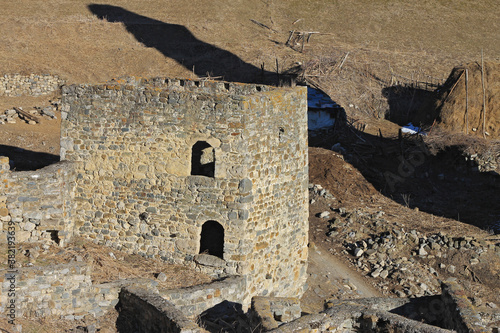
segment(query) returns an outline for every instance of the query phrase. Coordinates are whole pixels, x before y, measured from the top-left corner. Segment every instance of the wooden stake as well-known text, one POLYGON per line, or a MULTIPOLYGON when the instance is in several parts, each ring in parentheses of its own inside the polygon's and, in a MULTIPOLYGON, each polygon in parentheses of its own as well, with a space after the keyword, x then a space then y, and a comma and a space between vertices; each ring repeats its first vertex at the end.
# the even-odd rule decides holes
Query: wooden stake
POLYGON ((469 134, 468 117, 468 70, 466 67, 465 72, 465 83, 466 101, 465 111, 466 123, 466 134, 469 134))
POLYGON ((293 36, 295 32, 295 30, 294 30, 290 31, 290 32, 287 42, 286 41, 285 45, 289 46, 291 45, 291 41, 293 36))
POLYGON ((280 77, 279 66, 279 62, 277 58, 275 58, 276 62, 276 70, 277 76, 278 86, 280 83, 280 77))
POLYGON ((452 87, 450 91, 443 101, 440 105, 440 108, 444 105, 448 98, 452 93, 460 80, 464 73, 465 72, 461 72, 461 73, 454 85, 452 87))
POLYGON ((483 137, 486 138, 486 106, 485 87, 484 69, 484 65, 483 48, 481 51, 481 78, 482 82, 483 98, 483 137))

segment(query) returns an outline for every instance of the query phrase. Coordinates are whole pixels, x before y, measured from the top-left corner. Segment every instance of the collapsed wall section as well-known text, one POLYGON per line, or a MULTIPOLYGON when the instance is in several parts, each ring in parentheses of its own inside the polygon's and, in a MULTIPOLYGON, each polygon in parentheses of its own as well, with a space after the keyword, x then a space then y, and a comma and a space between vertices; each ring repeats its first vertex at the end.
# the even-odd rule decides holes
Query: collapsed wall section
POLYGON ((45 74, 38 75, 38 74, 23 75, 17 74, 6 74, 1 76, 0 77, 0 96, 7 96, 11 97, 16 96, 37 96, 49 94, 60 90, 61 85, 65 84, 63 80, 56 76, 45 74))
POLYGON ((0 312, 9 313, 8 307, 12 304, 16 307, 15 316, 28 318, 43 317, 52 315, 61 316, 70 319, 77 318, 81 319, 88 314, 98 316, 102 315, 117 304, 120 287, 110 287, 103 285, 92 285, 91 276, 91 267, 88 263, 80 262, 72 262, 74 263, 33 267, 23 267, 15 270, 5 269, 0 269, 0 312), (9 302, 15 294, 15 303, 9 302))
MULTIPOLYGON (((9 167, 9 158, 0 156, 0 229, 4 235, 9 232, 13 235, 16 243, 23 242, 34 242, 48 240, 53 240, 62 246, 72 237, 74 228, 73 217, 75 204, 73 200, 75 184, 75 172, 70 162, 60 162, 35 171, 11 171, 9 167)), ((1 237, 1 242, 8 241, 7 237, 1 237)))
POLYGON ((147 332, 170 333, 201 333, 206 331, 202 329, 192 320, 186 317, 184 313, 169 302, 158 295, 147 290, 135 287, 128 287, 122 289, 120 293, 119 316, 117 322, 117 327, 120 332, 147 332))

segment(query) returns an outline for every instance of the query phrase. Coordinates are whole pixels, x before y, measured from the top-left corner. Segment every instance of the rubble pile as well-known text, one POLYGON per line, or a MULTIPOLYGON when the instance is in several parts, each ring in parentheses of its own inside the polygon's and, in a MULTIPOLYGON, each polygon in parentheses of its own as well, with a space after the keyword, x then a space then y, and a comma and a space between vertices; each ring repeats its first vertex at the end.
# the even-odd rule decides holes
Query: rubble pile
POLYGON ((42 116, 47 119, 57 119, 56 112, 59 107, 60 101, 51 101, 51 105, 43 107, 37 107, 37 106, 30 110, 26 111, 19 107, 13 107, 15 108, 5 110, 3 113, 0 113, 0 125, 7 124, 15 124, 19 121, 21 121, 34 125, 40 122, 37 117, 42 116))
POLYGON ((418 297, 434 295, 440 293, 440 279, 466 274, 474 275, 473 271, 476 265, 488 263, 486 254, 492 252, 500 257, 500 243, 496 244, 470 236, 454 237, 441 232, 426 235, 416 230, 406 230, 404 223, 391 222, 386 219, 384 211, 370 212, 360 208, 351 210, 339 206, 339 202, 329 191, 318 184, 309 184, 310 204, 314 205, 318 201, 328 202, 330 209, 317 213, 317 217, 326 220, 327 229, 326 236, 331 240, 332 246, 330 252, 342 253, 354 267, 375 284, 385 293, 395 295, 399 297, 418 297), (450 263, 450 259, 458 254, 462 255, 466 259, 460 267, 450 263), (334 243, 341 245, 335 249, 334 243))

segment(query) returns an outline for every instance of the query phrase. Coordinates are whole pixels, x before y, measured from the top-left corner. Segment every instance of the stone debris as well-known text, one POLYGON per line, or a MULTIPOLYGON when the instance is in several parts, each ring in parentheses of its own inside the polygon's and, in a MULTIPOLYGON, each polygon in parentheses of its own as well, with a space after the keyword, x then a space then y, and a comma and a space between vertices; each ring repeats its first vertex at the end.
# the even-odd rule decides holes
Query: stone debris
MULTIPOLYGON (((317 184, 309 184, 309 189, 312 193, 311 192, 311 197, 315 195, 318 196, 331 200, 335 200, 335 198, 328 190, 323 188, 321 185, 317 184)), ((314 198, 310 200, 312 200, 316 201, 314 198)))
MULTIPOLYGON (((471 265, 481 262, 477 257, 489 250, 489 246, 482 240, 477 240, 471 237, 450 237, 440 233, 428 236, 423 235, 415 230, 408 231, 394 229, 390 232, 384 232, 372 237, 345 244, 348 250, 354 255, 353 262, 357 269, 369 274, 371 278, 385 279, 389 277, 396 279, 406 295, 415 295, 419 296, 435 294, 439 289, 438 279, 439 273, 432 267, 421 261, 417 261, 416 257, 431 259, 446 257, 449 250, 471 251, 473 257, 470 261, 471 265), (401 254, 409 251, 413 256, 409 258, 401 256, 401 254)), ((453 265, 446 265, 442 263, 437 266, 450 274, 456 274, 457 268, 453 265)), ((329 222, 331 226, 338 226, 343 222, 339 219, 329 222)), ((352 238, 352 231, 345 234, 345 239, 352 238)), ((394 289, 393 293, 400 294, 399 289, 394 289)))
POLYGON ((359 257, 365 252, 362 249, 358 248, 357 247, 354 251, 354 255, 357 257, 359 257))
MULTIPOLYGON (((435 295, 440 289, 439 280, 442 274, 462 274, 462 269, 446 262, 447 258, 452 255, 453 251, 466 251, 469 256, 470 266, 481 264, 481 256, 492 250, 500 254, 500 244, 489 244, 484 240, 471 237, 452 237, 441 232, 434 234, 426 235, 416 230, 405 230, 404 225, 392 223, 386 220, 384 211, 367 212, 360 209, 347 209, 343 207, 335 206, 338 202, 327 200, 333 214, 321 216, 326 219, 328 228, 326 235, 336 241, 343 240, 344 253, 348 254, 349 259, 356 269, 374 281, 382 290, 400 297, 414 297, 435 295)), ((309 184, 310 200, 326 199, 330 193, 319 184, 309 184)))
POLYGON ((319 215, 320 218, 328 218, 330 214, 331 213, 327 211, 325 211, 321 213, 319 215))
POLYGON ((32 109, 27 111, 23 110, 21 107, 17 107, 10 109, 5 110, 3 113, 0 113, 0 125, 5 124, 15 124, 19 121, 23 121, 29 124, 33 125, 37 124, 36 117, 42 116, 47 119, 57 119, 56 112, 59 109, 60 101, 50 101, 51 105, 43 107, 36 106, 32 109), (16 112, 16 109, 21 110, 16 112))

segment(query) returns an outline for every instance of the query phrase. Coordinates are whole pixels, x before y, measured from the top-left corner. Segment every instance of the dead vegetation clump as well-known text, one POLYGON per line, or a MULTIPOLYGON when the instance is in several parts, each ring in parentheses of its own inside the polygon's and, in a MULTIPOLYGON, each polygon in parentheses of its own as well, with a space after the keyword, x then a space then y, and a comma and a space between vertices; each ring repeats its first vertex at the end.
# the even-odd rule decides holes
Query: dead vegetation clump
MULTIPOLYGON (((87 262, 92 266, 91 277, 93 284, 99 284, 123 279, 144 278, 155 279, 160 272, 166 275, 165 281, 157 280, 159 289, 171 289, 181 287, 197 285, 211 282, 212 278, 185 266, 170 264, 160 259, 152 258, 146 258, 137 254, 130 254, 91 242, 83 238, 75 236, 65 248, 61 248, 54 243, 41 245, 33 243, 27 243, 19 244, 16 258, 21 267, 34 267, 39 266, 44 267, 52 265, 75 262, 87 262)), ((6 253, 6 245, 2 244, 0 248, 6 253)), ((6 268, 6 261, 2 264, 6 268)))
POLYGON ((362 61, 358 55, 352 51, 344 51, 339 49, 335 49, 328 55, 315 57, 303 64, 298 75, 298 80, 323 91, 331 97, 335 102, 343 107, 349 115, 353 116, 360 113, 377 118, 382 117, 385 109, 387 109, 387 103, 381 92, 385 84, 385 80, 375 75, 372 69, 372 65, 362 61))
POLYGON ((71 261, 78 257, 83 255, 85 259, 92 263, 92 279, 93 283, 103 283, 121 279, 140 278, 146 278, 155 279, 157 275, 161 272, 165 274, 167 278, 164 282, 160 281, 158 287, 161 289, 170 289, 207 283, 213 281, 210 277, 184 266, 171 264, 156 258, 146 258, 137 254, 128 254, 125 252, 116 250, 87 241, 82 238, 76 238, 74 241, 74 246, 69 246, 59 257, 66 261, 71 261))
POLYGON ((381 50, 366 48, 355 48, 347 46, 342 47, 318 48, 314 54, 310 54, 310 60, 304 62, 299 70, 295 70, 299 80, 326 93, 336 102, 344 108, 348 116, 355 118, 386 119, 405 124, 411 120, 417 110, 424 105, 428 105, 428 100, 433 103, 433 90, 444 82, 443 78, 446 72, 446 65, 430 55, 426 53, 389 52, 381 50))

